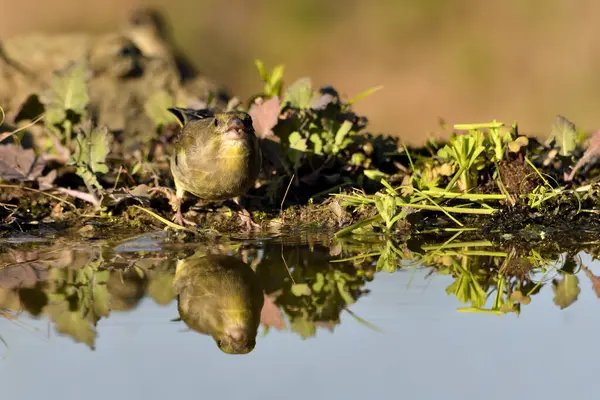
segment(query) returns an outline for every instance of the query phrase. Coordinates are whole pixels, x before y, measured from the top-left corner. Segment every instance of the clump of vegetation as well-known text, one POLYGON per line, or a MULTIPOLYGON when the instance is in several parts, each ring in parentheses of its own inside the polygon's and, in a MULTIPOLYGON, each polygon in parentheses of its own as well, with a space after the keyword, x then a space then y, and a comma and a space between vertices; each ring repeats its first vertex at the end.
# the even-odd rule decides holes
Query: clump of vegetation
MULTIPOLYGON (((42 114, 34 117, 27 125, 4 134, 1 139, 13 142, 0 146, 4 155, 0 175, 5 190, 1 215, 6 224, 36 222, 40 217, 28 211, 23 212, 21 190, 28 190, 29 197, 44 198, 54 212, 45 221, 67 219, 75 224, 91 217, 117 218, 130 212, 131 206, 142 207, 151 215, 171 226, 161 215, 168 215, 168 205, 160 195, 152 192, 153 187, 174 186, 168 165, 173 149, 172 140, 178 124, 166 109, 179 104, 167 93, 161 90, 148 99, 144 109, 156 127, 149 140, 137 143, 137 150, 129 151, 130 139, 95 122, 88 94, 88 75, 86 65, 78 61, 55 73, 46 92, 40 95, 42 114), (12 181, 22 182, 17 187, 12 181)), ((384 151, 396 151, 393 141, 376 140, 371 142, 364 133, 366 118, 353 114, 351 107, 354 102, 376 90, 372 89, 345 103, 333 88, 313 89, 309 79, 303 78, 286 88, 283 82, 283 66, 278 66, 268 73, 261 62, 257 61, 258 72, 264 83, 263 93, 254 96, 246 108, 236 99, 231 100, 226 110, 244 110, 251 114, 264 157, 263 174, 255 189, 248 196, 251 207, 266 222, 276 216, 281 223, 281 211, 285 208, 326 200, 329 194, 342 188, 359 187, 372 191, 378 184, 372 178, 391 165, 384 151)), ((185 205, 192 219, 210 223, 206 209, 190 210, 191 201, 185 205)), ((220 216, 219 223, 207 227, 228 231, 237 229, 234 223, 226 224, 220 216)), ((216 213, 225 217, 225 209, 216 213)))
POLYGON ((423 149, 404 148, 401 153, 409 171, 399 183, 388 182, 384 176, 380 181, 384 188, 373 195, 357 190, 352 194, 338 194, 344 205, 356 210, 375 206, 378 215, 345 228, 337 233, 339 237, 351 233, 380 232, 392 232, 399 222, 410 221, 414 228, 430 229, 462 228, 507 229, 509 224, 496 225, 503 221, 513 221, 511 233, 516 233, 523 228, 524 223, 535 221, 539 228, 539 234, 561 222, 595 224, 593 219, 598 207, 598 186, 594 182, 595 172, 589 173, 581 180, 572 180, 578 170, 591 162, 597 154, 596 137, 574 167, 576 157, 584 151, 584 137, 567 118, 559 116, 547 141, 543 144, 534 138, 519 134, 516 123, 509 127, 495 121, 484 124, 456 124, 448 143, 429 142, 423 149))
MULTIPOLYGON (((454 125, 447 141, 430 140, 418 149, 404 146, 399 138, 369 133, 367 117, 355 114, 353 104, 382 88, 377 86, 346 101, 330 85, 315 90, 309 77, 285 84, 283 64, 269 70, 259 59, 255 63, 264 88, 246 102, 234 97, 225 104, 210 93, 204 105, 210 111, 244 110, 250 113, 263 155, 262 173, 255 187, 246 196, 247 207, 265 231, 298 229, 304 225, 338 230, 337 235, 372 233, 405 233, 411 230, 451 229, 470 227, 484 231, 508 229, 510 217, 518 221, 512 228, 522 230, 524 221, 540 227, 565 223, 588 223, 598 210, 597 171, 592 168, 600 147, 598 134, 592 137, 586 150, 586 136, 564 117, 558 117, 545 143, 521 133, 516 123, 509 125, 499 122, 454 125)), ((175 186, 168 165, 178 124, 167 108, 189 104, 161 87, 147 97, 141 111, 153 126, 138 140, 129 130, 112 129, 96 120, 98 106, 90 98, 95 71, 82 59, 54 72, 45 90, 28 98, 18 111, 11 111, 14 126, 2 125, 0 152, 0 216, 4 230, 30 229, 41 222, 81 227, 91 219, 138 229, 165 226, 192 233, 197 232, 169 222, 170 207, 167 198, 153 188, 175 186)), ((200 224, 202 229, 230 234, 240 230, 238 216, 219 203, 197 205, 197 198, 189 198, 182 206, 186 219, 200 224)))

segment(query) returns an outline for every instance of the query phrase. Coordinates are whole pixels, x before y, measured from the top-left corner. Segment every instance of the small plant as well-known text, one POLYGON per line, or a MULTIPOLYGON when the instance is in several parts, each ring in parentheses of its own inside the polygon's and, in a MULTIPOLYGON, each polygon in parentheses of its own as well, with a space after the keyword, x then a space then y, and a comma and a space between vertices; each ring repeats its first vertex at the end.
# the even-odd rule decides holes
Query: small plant
POLYGON ((263 61, 259 59, 255 59, 255 64, 258 70, 260 77, 264 84, 263 93, 266 97, 281 97, 282 90, 283 86, 283 76, 285 68, 284 65, 278 65, 274 67, 271 71, 267 71, 263 61))

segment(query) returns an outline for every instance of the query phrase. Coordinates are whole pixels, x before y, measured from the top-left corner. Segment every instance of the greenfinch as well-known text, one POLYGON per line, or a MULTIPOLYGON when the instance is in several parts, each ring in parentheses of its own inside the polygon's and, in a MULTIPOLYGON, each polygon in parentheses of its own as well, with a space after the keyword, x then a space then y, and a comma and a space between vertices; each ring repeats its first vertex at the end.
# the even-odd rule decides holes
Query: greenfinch
POLYGON ((259 143, 254 131, 252 118, 246 112, 234 111, 213 114, 206 110, 195 110, 183 108, 168 108, 176 116, 181 126, 180 131, 175 141, 175 149, 170 161, 170 167, 176 187, 176 198, 174 203, 175 213, 174 221, 180 225, 184 223, 193 224, 184 220, 181 213, 181 204, 184 194, 188 192, 204 200, 213 201, 221 201, 235 199, 242 210, 240 217, 248 225, 255 225, 248 212, 239 202, 239 198, 253 187, 261 169, 262 159, 259 143))
POLYGON ((225 255, 204 255, 199 252, 178 262, 173 285, 173 290, 177 296, 178 308, 181 320, 190 328, 200 333, 211 335, 221 351, 228 354, 246 354, 254 349, 264 300, 263 290, 257 276, 251 267, 234 257, 225 255))

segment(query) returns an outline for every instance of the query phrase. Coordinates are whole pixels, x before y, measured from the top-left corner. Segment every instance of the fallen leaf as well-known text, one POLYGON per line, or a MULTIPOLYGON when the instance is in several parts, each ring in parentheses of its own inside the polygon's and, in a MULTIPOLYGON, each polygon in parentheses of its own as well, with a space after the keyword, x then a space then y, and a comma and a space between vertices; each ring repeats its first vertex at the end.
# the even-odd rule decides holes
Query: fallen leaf
POLYGON ((597 131, 590 140, 588 147, 581 158, 577 162, 575 166, 570 173, 563 179, 566 181, 571 181, 578 170, 589 163, 596 160, 600 155, 600 131, 597 131))
POLYGON ((320 96, 313 99, 310 103, 310 108, 314 109, 315 110, 322 110, 326 108, 330 104, 337 100, 337 96, 336 98, 333 94, 325 93, 320 96))
POLYGON ((570 155, 576 146, 577 134, 575 125, 573 123, 563 116, 559 115, 555 123, 552 127, 550 136, 554 138, 558 147, 560 148, 560 155, 565 156, 570 155))
POLYGON ((25 149, 20 146, 12 144, 0 145, 0 179, 8 181, 10 180, 27 181, 34 180, 40 176, 45 166, 45 160, 43 156, 39 156, 31 149, 25 149))
POLYGON ((53 183, 57 176, 57 170, 51 170, 47 175, 38 177, 37 180, 39 185, 39 189, 42 191, 47 190, 53 187, 53 183))
POLYGON ((126 200, 134 200, 143 206, 150 206, 150 195, 149 191, 150 187, 144 184, 141 184, 132 189, 122 188, 114 190, 108 190, 107 195, 103 198, 102 205, 105 206, 114 206, 126 200))
POLYGON ((273 128, 277 125, 278 121, 281 104, 278 97, 273 97, 268 100, 257 103, 253 103, 249 111, 249 114, 252 118, 254 129, 257 137, 261 139, 276 137, 273 132, 273 128))

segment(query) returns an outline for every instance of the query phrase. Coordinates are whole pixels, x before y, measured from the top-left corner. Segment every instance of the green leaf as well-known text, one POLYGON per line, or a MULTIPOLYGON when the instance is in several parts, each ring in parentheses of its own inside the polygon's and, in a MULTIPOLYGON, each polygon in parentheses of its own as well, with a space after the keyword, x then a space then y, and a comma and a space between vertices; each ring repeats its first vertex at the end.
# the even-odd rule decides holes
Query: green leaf
POLYGON ((264 94, 270 97, 277 96, 277 97, 281 96, 281 92, 283 85, 283 81, 284 65, 278 65, 274 67, 270 74, 268 73, 264 64, 262 60, 256 59, 254 61, 262 81, 264 82, 264 94))
POLYGON ((321 138, 318 133, 314 133, 310 135, 309 139, 313 144, 314 149, 313 149, 316 154, 322 155, 323 153, 323 142, 321 138))
POLYGON ((306 151, 307 149, 307 142, 305 138, 303 138, 299 132, 295 131, 290 134, 288 138, 289 142, 290 148, 293 149, 301 151, 306 151))
POLYGON ((382 172, 376 169, 368 169, 370 170, 365 170, 363 171, 364 175, 368 177, 368 178, 378 182, 385 178, 389 176, 389 175, 382 172))
POLYGON ((85 166, 95 173, 108 173, 108 168, 105 163, 106 158, 110 150, 112 138, 105 126, 99 126, 92 129, 90 124, 86 124, 78 133, 77 138, 77 145, 73 159, 74 163, 79 166, 85 166))
POLYGON ((298 297, 303 296, 309 296, 311 293, 310 287, 306 284, 293 284, 291 287, 291 293, 298 297))
POLYGON ((274 96, 280 96, 283 83, 284 65, 277 65, 272 71, 268 81, 270 91, 269 95, 274 96))
POLYGON ((577 140, 577 134, 575 125, 565 117, 559 115, 555 123, 552 127, 551 133, 551 137, 555 139, 557 145, 560 149, 560 156, 566 156, 570 155, 576 146, 577 140))
POLYGON ((269 81, 268 80, 267 72, 263 61, 259 59, 255 59, 254 61, 262 81, 265 82, 269 81))
POLYGON ((345 138, 347 137, 351 130, 353 125, 351 121, 345 120, 341 126, 338 130, 335 136, 335 143, 338 147, 343 148, 342 145, 344 141, 345 138))
POLYGON ((383 89, 383 85, 379 85, 371 88, 357 95, 346 103, 347 107, 366 97, 376 92, 381 89, 383 89))
POLYGON ((528 138, 525 136, 520 136, 513 141, 509 142, 508 147, 511 152, 517 152, 519 151, 521 147, 527 146, 529 142, 528 138))
POLYGON ((87 73, 85 65, 81 63, 73 63, 64 69, 55 73, 51 80, 49 90, 44 93, 40 98, 45 107, 46 117, 46 122, 50 125, 60 125, 67 117, 67 111, 71 111, 83 118, 86 113, 86 109, 89 99, 87 88, 87 73))
POLYGON ((98 181, 96 175, 98 172, 103 174, 108 172, 108 168, 105 163, 106 157, 109 154, 112 137, 105 126, 91 128, 91 123, 88 123, 78 132, 75 153, 69 163, 77 166, 76 172, 84 181, 89 186, 93 186, 100 190, 103 188, 98 181))
POLYGON ((311 82, 310 78, 300 78, 290 86, 287 88, 286 93, 284 99, 284 103, 289 102, 292 107, 301 109, 305 109, 310 108, 310 104, 313 96, 312 82, 311 82))
POLYGON ((144 105, 145 112, 157 127, 168 125, 174 122, 173 114, 167 110, 175 105, 174 100, 170 94, 164 90, 160 90, 150 96, 144 105))
POLYGON ((579 284, 579 278, 575 275, 564 275, 564 277, 562 280, 554 279, 552 283, 552 288, 555 294, 554 299, 554 303, 560 307, 561 310, 569 306, 576 301, 580 292, 579 284))

